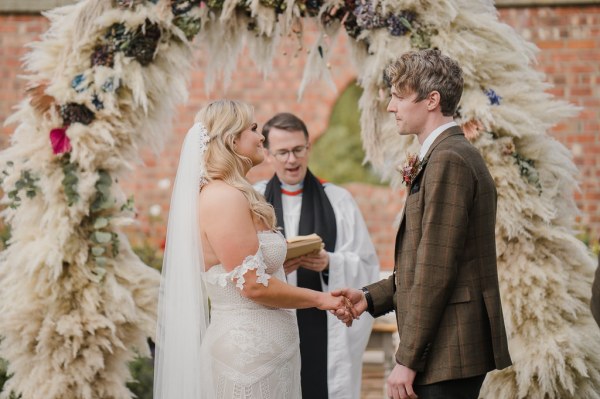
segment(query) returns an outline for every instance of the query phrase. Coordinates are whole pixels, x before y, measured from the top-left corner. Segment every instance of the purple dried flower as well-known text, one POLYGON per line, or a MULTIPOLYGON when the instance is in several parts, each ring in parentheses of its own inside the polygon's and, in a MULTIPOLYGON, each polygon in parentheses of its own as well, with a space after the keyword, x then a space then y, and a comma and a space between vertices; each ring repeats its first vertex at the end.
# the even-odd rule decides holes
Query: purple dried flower
POLYGON ((402 36, 408 33, 412 30, 412 23, 416 18, 415 13, 410 11, 406 11, 399 14, 393 14, 388 17, 386 23, 387 21, 388 30, 392 36, 402 36))
POLYGON ((367 2, 363 3, 357 2, 356 8, 353 12, 356 18, 356 22, 359 27, 363 29, 371 30, 381 28, 386 26, 386 21, 384 17, 379 13, 371 2, 367 2))
POLYGON ((104 66, 112 68, 114 65, 114 53, 110 45, 97 45, 94 50, 91 57, 91 62, 92 66, 104 66))

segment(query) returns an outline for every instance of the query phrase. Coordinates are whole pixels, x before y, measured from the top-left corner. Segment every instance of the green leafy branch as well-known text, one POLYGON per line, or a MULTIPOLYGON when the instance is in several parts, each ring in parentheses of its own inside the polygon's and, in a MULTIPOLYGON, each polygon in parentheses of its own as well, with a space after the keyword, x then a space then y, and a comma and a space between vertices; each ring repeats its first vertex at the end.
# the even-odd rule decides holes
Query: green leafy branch
POLYGON ((61 160, 63 173, 64 175, 62 182, 64 192, 67 198, 68 206, 71 206, 78 202, 80 198, 79 194, 77 190, 79 179, 76 173, 78 167, 78 163, 70 163, 70 158, 68 153, 61 160))
MULTIPOLYGON (((88 226, 89 238, 91 244, 90 249, 90 253, 96 265, 94 272, 101 280, 105 273, 105 267, 109 258, 115 258, 119 253, 120 242, 118 234, 110 229, 111 211, 114 209, 116 202, 111 193, 112 179, 109 173, 104 170, 100 170, 98 179, 95 185, 96 190, 96 194, 90 207, 90 215, 84 224, 88 226)), ((130 200, 120 208, 122 210, 129 206, 130 200)))
POLYGON ((535 161, 531 159, 524 157, 516 152, 514 152, 511 154, 519 168, 520 174, 528 183, 534 185, 538 191, 540 195, 542 191, 542 188, 539 177, 539 173, 535 167, 535 161))
MULTIPOLYGON (((8 197, 11 201, 10 208, 15 209, 21 204, 22 200, 20 196, 21 191, 25 191, 26 197, 30 199, 34 198, 39 190, 36 184, 37 181, 39 181, 39 177, 34 176, 31 171, 27 170, 22 170, 20 177, 15 183, 14 188, 7 193, 8 197)), ((11 161, 9 161, 7 165, 11 167, 15 164, 11 161)), ((7 176, 8 174, 5 170, 2 175, 7 176)))
POLYGON ((404 27, 410 31, 410 36, 411 46, 418 49, 426 49, 431 48, 431 37, 437 34, 437 30, 433 30, 430 32, 424 28, 416 21, 410 22, 406 17, 400 17, 399 20, 404 27))

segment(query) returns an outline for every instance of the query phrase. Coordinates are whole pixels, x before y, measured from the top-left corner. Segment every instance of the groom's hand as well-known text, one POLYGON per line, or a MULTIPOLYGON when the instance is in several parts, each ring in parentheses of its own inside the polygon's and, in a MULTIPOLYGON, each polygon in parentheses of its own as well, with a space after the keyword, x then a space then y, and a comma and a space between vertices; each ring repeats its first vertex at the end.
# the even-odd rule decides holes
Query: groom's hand
POLYGON ((358 319, 361 314, 367 309, 368 305, 363 292, 359 290, 351 288, 344 288, 330 292, 334 296, 342 296, 346 297, 351 307, 350 309, 352 318, 348 318, 348 314, 340 312, 334 312, 338 319, 343 322, 349 327, 351 326, 354 319, 358 319))
POLYGON ((386 382, 388 398, 397 399, 417 399, 418 397, 415 393, 413 387, 413 383, 417 372, 401 364, 397 364, 391 372, 386 382))

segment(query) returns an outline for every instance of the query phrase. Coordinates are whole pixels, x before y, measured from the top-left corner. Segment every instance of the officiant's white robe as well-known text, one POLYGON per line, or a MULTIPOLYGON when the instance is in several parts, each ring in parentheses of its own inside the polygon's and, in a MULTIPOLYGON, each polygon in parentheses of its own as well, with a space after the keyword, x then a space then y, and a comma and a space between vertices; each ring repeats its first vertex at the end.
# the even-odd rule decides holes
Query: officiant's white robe
MULTIPOLYGON (((321 280, 323 293, 346 287, 358 288, 379 280, 379 262, 364 220, 356 203, 348 191, 331 183, 324 183, 324 190, 333 208, 336 217, 337 235, 335 251, 329 254, 329 285, 321 280)), ((348 328, 329 312, 327 312, 328 338, 327 346, 328 350, 328 387, 329 399, 360 399, 362 364, 362 357, 369 338, 374 319, 366 312, 361 315, 359 320, 354 321, 352 327, 348 328)), ((294 196, 282 195, 284 222, 287 237, 297 236, 300 218, 302 195, 294 196)), ((267 180, 254 184, 255 189, 263 195, 266 188, 267 180)), ((297 280, 297 272, 287 274, 288 283, 295 285, 297 280)), ((292 192, 300 189, 301 185, 292 186, 282 185, 286 190, 292 192)))

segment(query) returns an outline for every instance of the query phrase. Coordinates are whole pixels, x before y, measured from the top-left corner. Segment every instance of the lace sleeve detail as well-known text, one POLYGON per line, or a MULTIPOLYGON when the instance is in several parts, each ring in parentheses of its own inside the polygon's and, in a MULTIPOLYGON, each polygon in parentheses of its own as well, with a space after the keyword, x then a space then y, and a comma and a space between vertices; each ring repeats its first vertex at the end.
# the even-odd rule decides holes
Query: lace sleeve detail
POLYGON ((268 280, 272 277, 266 273, 266 266, 260 246, 256 254, 247 256, 242 263, 229 273, 232 282, 237 278, 236 287, 242 289, 245 282, 245 273, 250 270, 256 270, 257 282, 263 284, 266 288, 268 285, 268 280))

